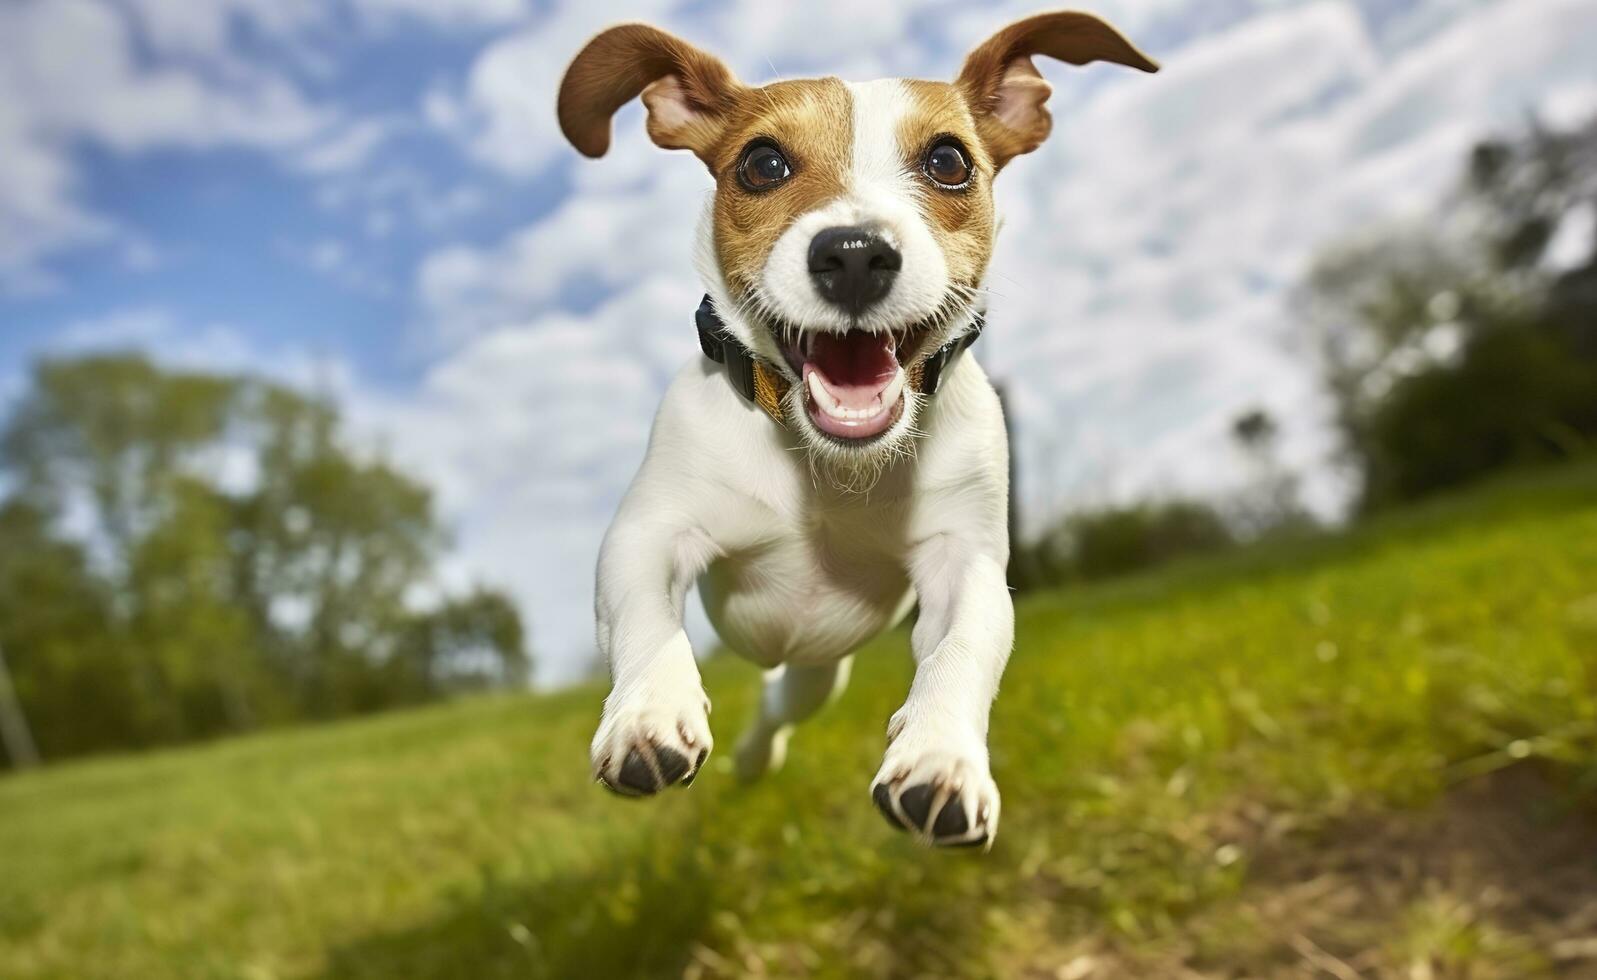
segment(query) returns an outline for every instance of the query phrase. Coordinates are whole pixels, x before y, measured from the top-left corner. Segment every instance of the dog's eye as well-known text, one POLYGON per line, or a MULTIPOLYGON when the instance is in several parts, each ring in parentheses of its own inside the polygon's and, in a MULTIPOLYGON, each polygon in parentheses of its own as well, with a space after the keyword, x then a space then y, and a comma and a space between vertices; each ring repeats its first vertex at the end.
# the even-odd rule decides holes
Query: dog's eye
POLYGON ((752 191, 766 190, 783 182, 791 175, 791 168, 787 160, 776 146, 764 141, 752 145, 745 150, 738 167, 738 176, 744 187, 752 191))
POLYGON ((958 143, 951 140, 944 140, 934 145, 927 155, 924 166, 925 173, 933 180, 943 186, 956 188, 964 185, 970 179, 970 165, 962 148, 958 143))

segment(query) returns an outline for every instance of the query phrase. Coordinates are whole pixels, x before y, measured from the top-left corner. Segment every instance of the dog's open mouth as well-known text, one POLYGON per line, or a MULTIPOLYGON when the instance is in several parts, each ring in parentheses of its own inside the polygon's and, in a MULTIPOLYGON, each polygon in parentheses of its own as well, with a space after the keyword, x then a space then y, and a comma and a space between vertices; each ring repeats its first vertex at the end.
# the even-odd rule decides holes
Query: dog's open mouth
POLYGON ((806 408, 816 427, 828 435, 841 440, 864 440, 888 431, 903 412, 906 375, 901 356, 913 348, 915 338, 896 338, 889 334, 852 330, 845 332, 806 332, 784 346, 784 354, 804 385, 806 408))

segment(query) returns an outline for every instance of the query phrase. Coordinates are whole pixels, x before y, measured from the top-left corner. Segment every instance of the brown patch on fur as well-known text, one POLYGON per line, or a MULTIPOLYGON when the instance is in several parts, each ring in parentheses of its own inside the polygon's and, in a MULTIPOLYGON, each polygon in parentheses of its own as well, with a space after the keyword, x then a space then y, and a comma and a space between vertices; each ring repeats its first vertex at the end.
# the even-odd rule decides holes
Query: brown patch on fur
POLYGON ((846 87, 836 78, 777 82, 756 89, 739 84, 720 60, 648 24, 626 24, 601 32, 580 51, 564 74, 556 107, 563 133, 579 151, 591 157, 602 156, 609 148, 611 119, 618 107, 641 95, 648 109, 648 135, 663 148, 692 150, 707 166, 717 181, 714 210, 714 244, 724 277, 735 298, 742 299, 757 280, 766 255, 790 221, 843 193, 852 153, 852 106, 846 87), (770 139, 780 147, 794 173, 787 181, 764 192, 749 192, 739 182, 737 170, 745 146, 758 136, 770 139))
POLYGON ((717 182, 714 207, 714 242, 724 279, 736 299, 744 298, 757 282, 774 243, 792 221, 843 193, 852 158, 852 103, 845 85, 836 78, 785 81, 746 91, 739 99, 713 152, 711 168, 717 182), (788 160, 793 176, 774 188, 752 193, 741 186, 736 171, 746 144, 760 136, 776 142, 788 160))
POLYGON ((612 115, 623 105, 642 94, 650 110, 648 129, 651 139, 664 148, 692 150, 708 163, 707 152, 714 146, 726 114, 747 91, 719 59, 659 29, 643 24, 624 24, 598 34, 577 54, 563 77, 557 100, 557 114, 563 133, 576 149, 590 157, 600 157, 609 149, 612 115))
POLYGON ((950 282, 974 290, 982 278, 991 255, 994 236, 994 212, 991 180, 997 169, 977 131, 976 124, 959 90, 947 83, 911 80, 903 83, 909 93, 912 108, 899 123, 898 140, 907 168, 919 175, 918 188, 923 213, 928 216, 945 255, 950 282), (956 191, 942 188, 920 172, 925 155, 940 136, 955 136, 966 148, 972 172, 967 187, 956 191))
POLYGON ((1051 131, 1051 115, 1044 104, 1049 94, 1048 86, 1029 59, 1038 54, 1081 66, 1101 59, 1154 73, 1159 67, 1110 25, 1091 14, 1070 11, 1037 15, 1016 22, 1000 30, 968 55, 955 84, 964 95, 985 146, 999 169, 1017 155, 1036 149, 1051 131))

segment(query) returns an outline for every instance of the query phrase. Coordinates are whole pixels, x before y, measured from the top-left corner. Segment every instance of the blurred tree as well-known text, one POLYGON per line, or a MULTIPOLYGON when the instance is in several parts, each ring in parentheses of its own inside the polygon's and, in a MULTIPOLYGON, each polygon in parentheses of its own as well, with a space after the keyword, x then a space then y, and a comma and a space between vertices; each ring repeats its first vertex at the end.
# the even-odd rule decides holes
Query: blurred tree
POLYGON ((521 622, 513 605, 501 594, 479 590, 463 598, 452 600, 433 610, 411 616, 400 636, 394 663, 405 674, 403 681, 414 691, 413 699, 421 700, 465 692, 520 685, 526 681, 528 662, 502 656, 499 651, 521 649, 524 644, 521 622))
POLYGON ((1464 184, 1431 221, 1391 229, 1333 248, 1320 258, 1307 281, 1306 306, 1318 333, 1349 456, 1362 477, 1362 508, 1374 509, 1466 482, 1503 467, 1563 459, 1588 451, 1597 433, 1597 124, 1597 120, 1565 133, 1534 125, 1518 139, 1485 141, 1472 151, 1464 184))
MULTIPOLYGON (((140 357, 93 357, 80 360, 43 362, 34 371, 32 392, 24 399, 0 439, 0 463, 15 481, 17 497, 53 517, 70 516, 76 522, 91 516, 97 524, 89 531, 104 544, 100 555, 113 562, 128 560, 137 541, 156 523, 171 500, 169 485, 198 451, 215 443, 225 430, 236 385, 225 378, 195 374, 166 374, 140 357)), ((109 569, 119 580, 127 571, 125 565, 109 569)))
POLYGON ((1176 500, 1083 510, 1067 517, 1031 546, 1030 565, 1036 569, 1036 584, 1053 585, 1109 578, 1151 568, 1180 558, 1221 551, 1233 546, 1237 540, 1216 508, 1198 501, 1176 500))
POLYGON ((1224 521, 1212 507, 1193 501, 1175 501, 1159 504, 1145 504, 1076 515, 1066 522, 1075 566, 1082 578, 1090 579, 1104 578, 1162 564, 1179 557, 1221 550, 1233 544, 1233 538, 1224 521))
POLYGON ((293 681, 296 699, 312 715, 330 715, 369 708, 381 681, 367 674, 369 650, 389 655, 397 631, 407 622, 407 593, 422 580, 444 538, 433 520, 429 492, 384 464, 358 462, 337 444, 337 417, 330 407, 279 388, 260 391, 255 405, 261 430, 257 487, 235 499, 235 587, 270 650, 293 681))
POLYGON ((1316 529, 1317 523, 1300 502, 1298 477, 1278 457, 1280 428, 1273 415, 1261 408, 1254 408, 1241 413, 1232 421, 1231 436, 1246 460, 1248 472, 1245 485, 1235 492, 1224 508, 1229 524, 1240 539, 1254 540, 1270 536, 1306 533, 1316 529))
POLYGON ((1257 408, 1247 411, 1240 415, 1233 421, 1232 428, 1233 437, 1251 454, 1265 456, 1271 452, 1280 429, 1274 419, 1265 409, 1257 408))
POLYGON ((40 752, 46 759, 108 742, 131 730, 131 718, 135 710, 122 686, 123 670, 115 649, 108 641, 109 596, 90 574, 81 547, 57 539, 50 531, 48 517, 38 509, 17 501, 0 504, 0 646, 4 647, 17 698, 40 752))
POLYGON ((41 762, 30 725, 17 699, 9 667, 4 656, 4 649, 0 646, 0 744, 14 767, 19 769, 37 766, 41 762))
POLYGON ((363 460, 342 446, 337 412, 329 405, 259 379, 162 370, 139 356, 127 355, 44 362, 0 439, 0 472, 12 489, 0 509, 0 642, 6 646, 19 695, 46 758, 97 748, 171 742, 306 717, 328 717, 526 681, 530 668, 520 620, 507 598, 485 590, 418 609, 444 541, 427 490, 381 461, 363 460))

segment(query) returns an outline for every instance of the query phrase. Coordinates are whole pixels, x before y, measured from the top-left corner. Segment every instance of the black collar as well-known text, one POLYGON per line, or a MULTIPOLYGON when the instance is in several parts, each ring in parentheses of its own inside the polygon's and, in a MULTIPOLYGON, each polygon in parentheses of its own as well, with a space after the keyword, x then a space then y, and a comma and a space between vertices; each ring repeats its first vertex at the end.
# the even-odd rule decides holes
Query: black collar
MULTIPOLYGON (((768 392, 762 375, 780 377, 779 373, 765 365, 733 336, 715 310, 710 296, 706 293, 695 314, 698 336, 704 354, 713 361, 725 365, 728 381, 744 398, 757 403, 777 420, 781 421, 779 412, 768 392)), ((985 327, 984 314, 975 311, 970 328, 941 346, 926 359, 920 374, 919 393, 929 396, 935 394, 947 366, 963 351, 974 343, 985 327)))

